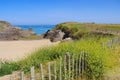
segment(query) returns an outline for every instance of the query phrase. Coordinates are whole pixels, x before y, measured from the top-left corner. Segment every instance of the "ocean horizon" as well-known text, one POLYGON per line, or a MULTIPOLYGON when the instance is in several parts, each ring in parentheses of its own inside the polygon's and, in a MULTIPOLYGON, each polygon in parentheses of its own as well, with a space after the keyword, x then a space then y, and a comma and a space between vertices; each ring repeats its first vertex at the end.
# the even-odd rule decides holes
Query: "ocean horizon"
POLYGON ((56 26, 54 25, 15 25, 15 26, 20 28, 24 30, 29 30, 27 29, 32 28, 33 32, 38 35, 42 34, 51 29, 56 26))

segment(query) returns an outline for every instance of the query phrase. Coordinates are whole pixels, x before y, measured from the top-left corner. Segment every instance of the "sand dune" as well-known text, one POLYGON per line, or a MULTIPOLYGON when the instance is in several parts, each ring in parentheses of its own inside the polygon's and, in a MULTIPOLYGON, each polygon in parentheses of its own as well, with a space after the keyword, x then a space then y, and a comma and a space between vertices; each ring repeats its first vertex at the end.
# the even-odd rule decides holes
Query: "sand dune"
POLYGON ((42 39, 44 40, 38 40, 24 41, 0 41, 0 59, 11 60, 17 60, 23 58, 23 57, 28 55, 32 52, 38 49, 39 48, 46 46, 48 46, 56 44, 57 43, 52 43, 48 40, 46 39, 42 39))

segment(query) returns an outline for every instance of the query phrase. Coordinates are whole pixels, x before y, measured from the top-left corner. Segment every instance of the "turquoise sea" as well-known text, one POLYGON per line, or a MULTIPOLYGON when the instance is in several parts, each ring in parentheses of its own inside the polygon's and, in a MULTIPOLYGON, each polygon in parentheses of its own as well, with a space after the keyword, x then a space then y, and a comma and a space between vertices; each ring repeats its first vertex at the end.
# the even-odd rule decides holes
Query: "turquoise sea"
POLYGON ((29 30, 27 29, 32 28, 35 33, 38 34, 42 34, 46 32, 48 30, 53 28, 54 27, 56 26, 54 25, 14 25, 18 27, 19 27, 24 30, 29 30))

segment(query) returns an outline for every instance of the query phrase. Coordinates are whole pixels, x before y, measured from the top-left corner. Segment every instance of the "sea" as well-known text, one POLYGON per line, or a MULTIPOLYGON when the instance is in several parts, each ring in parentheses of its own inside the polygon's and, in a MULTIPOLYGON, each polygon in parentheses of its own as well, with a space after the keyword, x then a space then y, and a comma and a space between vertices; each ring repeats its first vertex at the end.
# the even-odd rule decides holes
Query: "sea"
POLYGON ((15 25, 15 26, 20 28, 24 30, 28 30, 29 28, 33 28, 32 29, 34 32, 35 33, 38 35, 42 34, 55 27, 55 25, 15 25))

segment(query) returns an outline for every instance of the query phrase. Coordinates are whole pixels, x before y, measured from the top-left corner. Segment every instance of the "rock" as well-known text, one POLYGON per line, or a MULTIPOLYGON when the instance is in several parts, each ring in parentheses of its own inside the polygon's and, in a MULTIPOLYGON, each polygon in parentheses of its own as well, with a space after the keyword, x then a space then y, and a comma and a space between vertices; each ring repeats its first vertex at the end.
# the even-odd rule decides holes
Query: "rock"
POLYGON ((62 40, 65 34, 65 33, 60 30, 49 30, 44 34, 44 38, 50 39, 51 42, 55 42, 60 41, 62 40))
POLYGON ((5 21, 0 21, 0 31, 12 28, 13 26, 9 23, 5 21))
POLYGON ((48 30, 44 35, 43 37, 49 39, 54 36, 54 31, 52 30, 48 30))
POLYGON ((0 40, 20 40, 18 39, 30 36, 35 35, 33 31, 32 30, 32 29, 27 30, 23 30, 17 27, 12 26, 10 23, 4 21, 0 21, 0 40))
POLYGON ((68 37, 68 38, 63 39, 63 41, 72 41, 72 38, 68 37))
POLYGON ((33 29, 31 27, 27 30, 33 32, 33 29))

